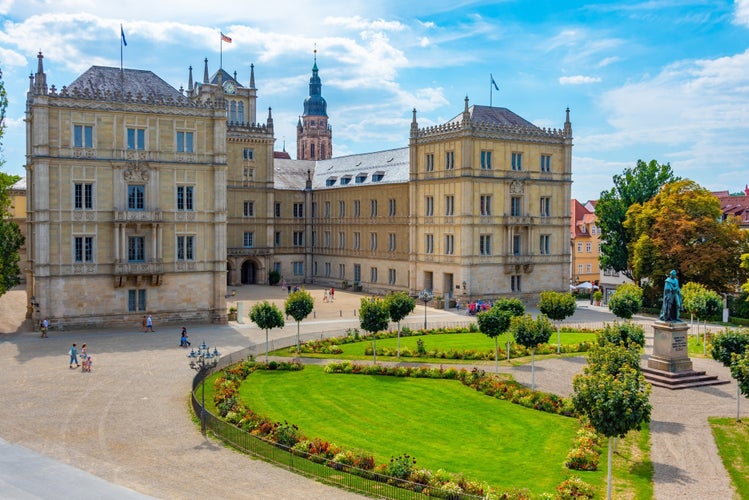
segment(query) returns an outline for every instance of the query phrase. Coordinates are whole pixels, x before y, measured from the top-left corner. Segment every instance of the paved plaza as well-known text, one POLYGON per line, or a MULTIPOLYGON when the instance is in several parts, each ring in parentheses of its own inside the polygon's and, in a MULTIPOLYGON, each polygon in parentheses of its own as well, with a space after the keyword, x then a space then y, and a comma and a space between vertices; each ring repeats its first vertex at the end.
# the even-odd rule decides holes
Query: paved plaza
MULTIPOLYGON (((354 494, 331 488, 234 451, 201 436, 189 413, 189 391, 194 372, 189 368, 185 350, 178 348, 180 325, 155 325, 156 333, 143 333, 139 322, 130 329, 52 331, 48 339, 41 339, 23 319, 24 292, 15 290, 0 298, 0 382, 3 388, 3 403, 0 408, 0 489, 2 498, 53 498, 71 496, 83 498, 185 498, 204 496, 223 498, 292 499, 322 498, 329 499, 362 498, 354 494), (87 343, 94 360, 91 374, 69 369, 67 352, 72 342, 87 343)), ((710 434, 706 416, 735 416, 735 381, 725 385, 676 391, 653 388, 652 459, 655 465, 655 498, 730 498, 734 495, 710 434)), ((356 313, 362 295, 336 290, 334 303, 323 303, 323 289, 310 289, 315 299, 315 314, 300 324, 303 340, 336 334, 358 325, 356 313)), ((193 345, 204 340, 226 354, 254 345, 257 353, 264 352, 265 332, 248 322, 217 325, 186 325, 193 345)), ((536 363, 536 385, 541 389, 569 396, 572 376, 583 368, 584 358, 547 359, 536 363)), ((232 301, 241 301, 245 317, 254 301, 266 299, 281 305, 287 294, 278 287, 247 286, 237 288, 232 301)), ((473 320, 461 313, 429 309, 426 314, 429 327, 473 320)), ((294 343, 296 336, 296 323, 291 319, 283 330, 271 330, 272 348, 294 343)), ((612 317, 602 309, 585 305, 576 312, 575 321, 607 321, 612 317)), ((710 359, 693 359, 695 367, 729 380, 729 371, 710 359)), ((530 384, 530 365, 503 368, 521 382, 530 384)), ((418 303, 415 312, 403 322, 416 328, 424 323, 424 303, 418 303)))

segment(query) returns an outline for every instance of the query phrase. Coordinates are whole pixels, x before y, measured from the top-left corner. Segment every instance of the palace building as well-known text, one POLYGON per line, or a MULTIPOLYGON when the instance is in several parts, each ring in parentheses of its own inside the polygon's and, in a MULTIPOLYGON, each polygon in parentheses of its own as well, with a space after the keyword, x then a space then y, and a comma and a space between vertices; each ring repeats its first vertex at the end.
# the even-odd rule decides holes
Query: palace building
POLYGON ((49 318, 53 327, 140 324, 140 317, 151 313, 155 322, 198 321, 226 322, 226 287, 266 283, 273 269, 289 283, 353 288, 370 293, 429 290, 446 301, 513 296, 533 301, 542 290, 567 290, 569 282, 572 130, 568 109, 562 129, 539 128, 506 108, 471 105, 467 97, 452 121, 420 129, 415 109, 403 148, 332 158, 332 134, 316 59, 298 128, 296 161, 274 151, 273 120, 270 107, 264 122, 257 122, 257 89, 252 65, 247 86, 221 68, 210 77, 206 61, 201 82, 194 82, 190 67, 187 88, 176 89, 149 71, 93 66, 65 88, 48 87, 41 52, 36 73, 31 76, 27 100, 28 296, 35 298, 36 316, 49 318))

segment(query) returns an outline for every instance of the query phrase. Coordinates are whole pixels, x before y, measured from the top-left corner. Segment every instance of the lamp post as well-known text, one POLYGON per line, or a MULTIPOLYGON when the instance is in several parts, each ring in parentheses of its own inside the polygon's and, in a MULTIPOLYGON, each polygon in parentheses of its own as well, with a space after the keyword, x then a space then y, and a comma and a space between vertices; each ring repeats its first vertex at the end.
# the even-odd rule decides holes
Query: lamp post
POLYGON ((202 399, 200 420, 201 418, 201 431, 204 437, 206 434, 205 411, 205 371, 216 366, 220 358, 220 354, 215 346, 213 352, 209 349, 204 340, 201 345, 197 348, 197 351, 193 348, 187 356, 189 360, 190 367, 203 375, 201 382, 201 393, 202 399))
POLYGON ((418 299, 424 302, 424 311, 425 315, 424 322, 424 329, 427 330, 427 303, 432 299, 432 295, 429 290, 423 289, 419 294, 418 299))

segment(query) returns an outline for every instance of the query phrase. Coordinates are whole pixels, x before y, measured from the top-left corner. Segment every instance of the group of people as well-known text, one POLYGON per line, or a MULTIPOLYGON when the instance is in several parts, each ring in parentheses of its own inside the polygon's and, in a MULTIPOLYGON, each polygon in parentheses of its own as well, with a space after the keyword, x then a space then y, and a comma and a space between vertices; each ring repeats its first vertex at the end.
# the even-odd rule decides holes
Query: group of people
POLYGON ((77 344, 73 343, 69 350, 69 354, 70 358, 69 363, 69 368, 72 369, 80 367, 82 372, 91 372, 92 364, 92 357, 88 352, 86 343, 82 344, 80 354, 81 362, 78 361, 78 353, 77 344))
POLYGON ((331 304, 334 300, 334 297, 335 289, 331 287, 329 290, 325 288, 323 300, 324 303, 331 302, 331 304))
POLYGON ((492 304, 489 302, 478 299, 480 300, 470 302, 467 307, 468 312, 470 315, 474 315, 480 312, 486 311, 491 308, 492 304))

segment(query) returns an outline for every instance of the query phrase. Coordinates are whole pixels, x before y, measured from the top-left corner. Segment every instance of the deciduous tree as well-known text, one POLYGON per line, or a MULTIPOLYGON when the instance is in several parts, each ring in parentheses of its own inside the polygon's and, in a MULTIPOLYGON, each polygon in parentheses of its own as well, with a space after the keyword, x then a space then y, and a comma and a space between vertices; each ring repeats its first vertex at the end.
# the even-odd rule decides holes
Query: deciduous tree
POLYGON ((373 337, 373 343, 374 361, 376 364, 376 333, 387 329, 389 321, 389 308, 387 302, 378 298, 363 297, 361 300, 359 316, 361 328, 366 331, 372 333, 373 337))
POLYGON ((405 292, 395 292, 390 294, 386 297, 389 313, 390 320, 397 322, 397 356, 400 357, 400 322, 414 310, 416 304, 414 299, 405 292))
POLYGON ((535 390, 535 377, 534 360, 535 350, 538 345, 543 343, 547 343, 553 331, 553 327, 547 317, 542 314, 537 315, 535 321, 530 314, 520 316, 511 317, 510 329, 515 340, 519 344, 531 350, 532 382, 532 390, 535 390))
POLYGON ((552 291, 545 291, 540 293, 540 300, 538 304, 539 311, 544 314, 550 319, 556 322, 557 332, 557 353, 560 353, 561 336, 560 332, 561 322, 568 317, 572 316, 575 312, 576 308, 576 300, 571 294, 552 291))
MULTIPOLYGON (((749 348, 749 331, 735 330, 726 330, 724 333, 718 334, 712 339, 711 353, 712 357, 726 366, 730 368, 736 356, 743 356, 749 348)), ((741 383, 737 388, 737 410, 736 419, 740 421, 740 405, 741 383)))
POLYGON ((696 282, 718 292, 729 292, 746 279, 746 271, 740 268, 741 255, 749 250, 749 233, 741 231, 734 216, 723 219, 719 200, 709 191, 690 180, 681 180, 667 184, 653 199, 641 204, 635 204, 629 208, 624 224, 632 236, 629 246, 630 264, 635 282, 646 277, 658 290, 663 285, 665 278, 672 269, 676 269, 682 282, 696 282))
POLYGON ((615 175, 613 179, 614 187, 601 193, 595 209, 597 224, 601 231, 601 248, 600 265, 601 269, 611 269, 620 272, 631 279, 633 277, 629 267, 628 245, 630 241, 630 237, 623 225, 627 211, 631 205, 638 203, 642 204, 652 198, 664 184, 676 180, 669 164, 659 164, 655 159, 647 163, 639 159, 635 168, 625 169, 621 175, 615 175))
POLYGON ((631 319, 633 315, 641 309, 643 293, 641 288, 631 283, 626 283, 619 286, 609 300, 608 305, 613 314, 621 318, 627 319, 631 319))
POLYGON ((297 353, 300 353, 300 322, 306 318, 312 311, 314 307, 314 300, 310 294, 310 293, 303 289, 301 289, 288 295, 285 303, 285 311, 286 315, 290 315, 297 323, 297 353))
POLYGON ((493 306, 489 310, 478 313, 477 318, 477 323, 480 331, 487 336, 495 340, 495 373, 498 373, 498 337, 509 329, 510 325, 510 321, 512 316, 510 311, 501 309, 493 306))
POLYGON ((276 328, 282 328, 284 325, 284 317, 281 311, 275 304, 270 304, 267 300, 254 305, 249 314, 250 319, 260 328, 264 329, 266 334, 266 363, 268 362, 269 340, 269 329, 276 328))
MULTIPOLYGON (((525 313, 525 307, 520 299, 513 298, 511 299, 500 299, 494 302, 492 307, 502 311, 507 311, 511 317, 520 316, 525 313)), ((507 335, 507 360, 510 361, 510 350, 511 336, 507 335)))
MULTIPOLYGON (((19 227, 11 218, 11 202, 8 191, 21 177, 0 172, 0 297, 20 281, 19 250, 24 243, 24 238, 19 227)), ((8 101, 2 78, 2 71, 0 68, 0 153, 2 149, 2 140, 5 129, 5 117, 8 101)), ((0 169, 4 164, 4 160, 0 156, 0 169)))

